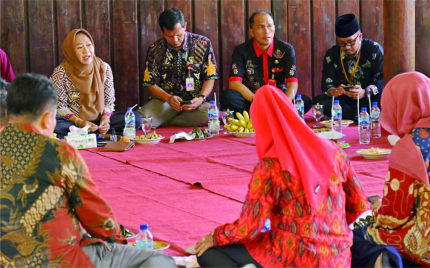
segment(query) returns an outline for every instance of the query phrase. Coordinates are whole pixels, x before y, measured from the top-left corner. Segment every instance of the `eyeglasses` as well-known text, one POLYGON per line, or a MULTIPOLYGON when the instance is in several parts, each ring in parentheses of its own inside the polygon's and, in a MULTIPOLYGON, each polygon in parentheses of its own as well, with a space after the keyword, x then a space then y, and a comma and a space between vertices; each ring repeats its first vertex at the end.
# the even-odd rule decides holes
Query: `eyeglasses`
POLYGON ((356 38, 350 41, 346 42, 338 42, 338 44, 340 47, 344 47, 349 46, 351 47, 356 44, 358 38, 361 34, 361 33, 357 35, 356 38))

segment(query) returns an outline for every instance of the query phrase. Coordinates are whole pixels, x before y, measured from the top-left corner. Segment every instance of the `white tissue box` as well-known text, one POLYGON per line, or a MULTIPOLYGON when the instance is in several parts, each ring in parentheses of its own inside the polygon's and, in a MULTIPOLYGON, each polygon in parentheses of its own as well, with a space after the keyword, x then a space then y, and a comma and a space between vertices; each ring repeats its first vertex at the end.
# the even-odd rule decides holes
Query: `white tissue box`
POLYGON ((74 148, 78 149, 82 149, 93 148, 97 147, 97 143, 96 136, 95 134, 69 134, 69 135, 65 137, 66 142, 73 146, 74 148))

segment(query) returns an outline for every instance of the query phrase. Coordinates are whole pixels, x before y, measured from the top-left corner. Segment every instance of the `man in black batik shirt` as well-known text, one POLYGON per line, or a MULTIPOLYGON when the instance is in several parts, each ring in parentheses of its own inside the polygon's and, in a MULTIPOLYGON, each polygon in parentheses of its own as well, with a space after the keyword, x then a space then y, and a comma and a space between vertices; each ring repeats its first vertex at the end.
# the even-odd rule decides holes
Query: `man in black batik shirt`
POLYGON ((359 99, 360 111, 362 106, 369 108, 369 103, 368 96, 370 96, 371 102, 377 102, 379 103, 383 87, 383 49, 378 43, 368 39, 363 38, 357 18, 354 14, 347 14, 339 17, 336 21, 335 30, 337 38, 337 44, 328 50, 325 56, 323 65, 322 88, 323 94, 314 98, 314 104, 318 103, 324 105, 324 115, 331 117, 332 98, 338 99, 342 107, 343 119, 357 119, 357 98, 359 99))
POLYGON ((212 92, 215 80, 218 79, 218 74, 215 57, 210 40, 203 36, 187 32, 183 14, 178 9, 173 8, 165 10, 160 16, 159 22, 164 38, 157 41, 149 47, 148 51, 143 85, 148 87, 152 99, 138 110, 143 116, 147 115, 153 117, 153 127, 155 128, 163 124, 182 126, 205 126, 208 121, 208 103, 204 101, 212 92))
MULTIPOLYGON (((264 10, 257 10, 251 15, 249 20, 250 34, 254 37, 246 42, 235 47, 232 58, 232 62, 229 79, 229 89, 225 90, 221 93, 220 101, 223 108, 232 110, 238 112, 249 111, 250 105, 256 91, 263 85, 273 85, 284 91, 291 100, 295 98, 298 88, 298 84, 296 60, 296 55, 293 47, 288 43, 274 38, 275 28, 271 12, 264 10)), ((305 113, 311 108, 312 102, 308 96, 302 95, 305 105, 305 113)))

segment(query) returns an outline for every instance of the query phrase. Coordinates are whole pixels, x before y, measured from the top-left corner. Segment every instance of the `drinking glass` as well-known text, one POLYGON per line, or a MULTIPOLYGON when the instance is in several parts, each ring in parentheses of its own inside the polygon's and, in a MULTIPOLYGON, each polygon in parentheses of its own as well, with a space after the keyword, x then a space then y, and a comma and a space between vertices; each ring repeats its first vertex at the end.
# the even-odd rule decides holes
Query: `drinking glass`
POLYGON ((145 134, 145 135, 149 134, 152 128, 152 117, 146 116, 142 118, 142 129, 145 134))
POLYGON ((317 124, 312 127, 323 127, 323 125, 319 124, 320 120, 324 117, 323 110, 323 105, 315 104, 317 105, 313 105, 313 116, 315 119, 317 124))
POLYGON ((222 112, 222 116, 223 124, 225 125, 229 125, 228 118, 234 118, 234 111, 231 111, 228 109, 222 112))

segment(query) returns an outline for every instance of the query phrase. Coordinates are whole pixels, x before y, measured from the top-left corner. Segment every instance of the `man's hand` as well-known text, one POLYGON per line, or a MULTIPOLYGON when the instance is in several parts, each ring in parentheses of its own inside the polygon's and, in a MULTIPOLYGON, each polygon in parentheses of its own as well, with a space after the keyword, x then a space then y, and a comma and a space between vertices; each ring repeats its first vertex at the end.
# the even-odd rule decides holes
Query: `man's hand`
POLYGON ((105 116, 103 116, 101 120, 100 125, 98 127, 100 134, 106 134, 107 132, 110 128, 110 121, 109 117, 105 116))
POLYGON ((354 88, 349 91, 346 91, 345 94, 346 95, 351 98, 354 99, 361 99, 366 96, 366 91, 359 85, 354 85, 354 88))
POLYGON ((332 96, 336 97, 340 96, 347 93, 346 92, 344 89, 345 85, 343 84, 342 84, 337 87, 338 88, 333 88, 329 90, 329 94, 332 96))
POLYGON ((191 100, 192 103, 190 104, 183 105, 182 108, 184 111, 189 112, 193 111, 199 107, 203 104, 203 99, 199 97, 198 97, 191 100))
POLYGON ((182 100, 183 99, 178 96, 175 96, 173 95, 169 97, 167 101, 170 106, 175 110, 179 112, 182 111, 182 108, 180 103, 182 100))
POLYGON ((200 240, 197 244, 195 248, 196 249, 195 251, 198 257, 201 257, 204 252, 208 249, 214 246, 213 236, 212 234, 208 234, 200 240))

